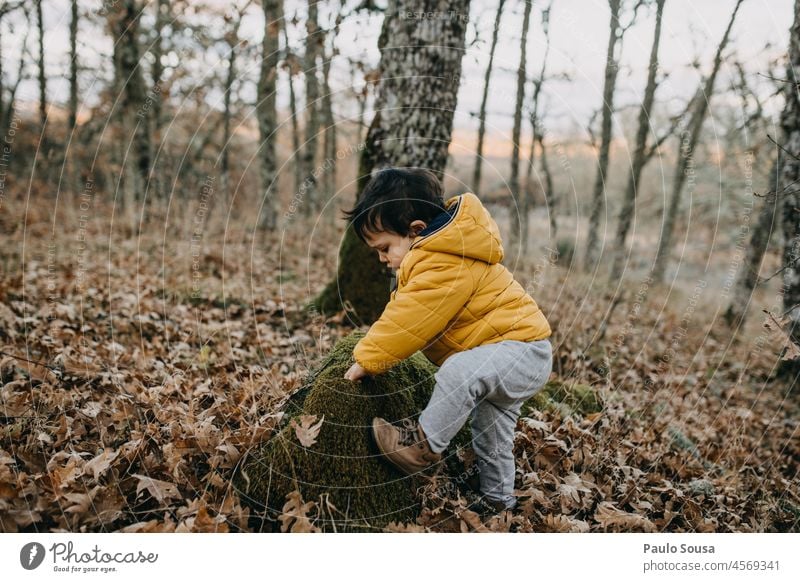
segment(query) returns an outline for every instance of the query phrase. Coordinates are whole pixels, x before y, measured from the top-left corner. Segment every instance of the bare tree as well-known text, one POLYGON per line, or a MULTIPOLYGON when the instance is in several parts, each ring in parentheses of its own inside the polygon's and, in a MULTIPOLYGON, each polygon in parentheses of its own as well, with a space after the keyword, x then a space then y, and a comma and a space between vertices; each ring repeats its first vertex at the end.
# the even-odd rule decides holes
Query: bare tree
MULTIPOLYGON (((461 73, 461 64, 469 12, 469 0, 399 0, 387 10, 378 43, 381 55, 380 68, 381 76, 378 87, 375 114, 369 129, 360 160, 357 188, 359 195, 368 181, 373 170, 388 166, 411 167, 425 167, 442 177, 445 170, 461 73), (423 24, 407 15, 420 12, 446 14, 448 18, 427 19, 423 24)), ((357 322, 367 324, 378 318, 389 298, 389 277, 386 269, 378 260, 374 251, 365 245, 349 227, 340 248, 339 270, 336 277, 312 304, 320 311, 329 314, 341 311, 343 306, 357 322)))
MULTIPOLYGON (((328 34, 329 46, 329 51, 326 50, 323 60, 323 91, 321 102, 322 122, 324 126, 324 143, 323 148, 324 156, 323 182, 322 189, 325 200, 332 200, 336 188, 337 132, 333 113, 331 89, 329 82, 331 62, 339 54, 336 42, 342 18, 340 10, 334 17, 334 25, 332 33, 328 34)), ((336 216, 335 212, 331 211, 327 215, 331 225, 335 223, 336 216)))
POLYGON ((638 0, 633 9, 631 20, 627 25, 623 25, 620 18, 624 8, 622 0, 608 0, 610 11, 610 22, 604 80, 601 129, 597 172, 592 196, 585 261, 586 270, 594 269, 600 257, 600 218, 606 207, 605 187, 608 177, 614 108, 614 98, 624 35, 633 24, 642 1, 638 0))
MULTIPOLYGON (((125 147, 123 151, 125 200, 126 206, 132 211, 136 202, 143 201, 145 189, 150 174, 151 150, 148 117, 146 104, 147 96, 141 64, 140 29, 141 5, 135 0, 125 0, 109 6, 108 17, 114 43, 114 93, 120 96, 118 114, 126 141, 130 141, 130 147, 125 147), (132 152, 133 161, 128 159, 128 151, 132 152)), ((131 221, 136 218, 131 213, 131 221)))
POLYGON ((759 282, 759 272, 778 216, 777 212, 778 208, 777 178, 780 156, 780 151, 770 173, 769 190, 764 197, 764 202, 760 210, 757 223, 753 228, 743 263, 739 271, 734 287, 734 296, 724 314, 725 323, 735 329, 739 327, 744 321, 753 291, 759 282))
POLYGON ((517 73, 517 84, 516 101, 512 134, 512 146, 511 173, 509 181, 510 194, 516 210, 516 220, 513 210, 510 214, 510 230, 508 259, 517 257, 521 249, 525 251, 529 221, 529 212, 528 197, 524 192, 520 192, 519 171, 521 130, 522 122, 522 110, 525 98, 525 89, 527 78, 527 40, 532 4, 532 0, 523 0, 524 8, 520 46, 520 58, 517 73))
MULTIPOLYGON (((786 100, 781 117, 781 128, 784 140, 780 147, 783 153, 779 169, 777 189, 782 198, 781 212, 784 237, 783 262, 783 299, 784 315, 789 321, 789 336, 795 344, 800 344, 800 269, 797 264, 800 259, 800 176, 800 96, 797 91, 800 84, 797 74, 800 69, 800 0, 796 0, 794 8, 794 20, 790 33, 789 62, 787 68, 786 100)), ((800 370, 800 361, 796 360, 782 361, 779 371, 779 375, 795 381, 800 370)))
POLYGON ((47 84, 45 66, 44 37, 43 10, 42 6, 43 0, 35 0, 37 20, 38 42, 38 71, 39 93, 39 109, 41 129, 40 139, 43 143, 45 140, 45 127, 47 116, 46 105, 47 107, 47 95, 46 97, 47 84))
MULTIPOLYGON (((299 122, 297 108, 297 100, 294 85, 294 77, 301 69, 297 57, 292 51, 289 39, 288 28, 289 23, 283 14, 281 20, 284 42, 284 56, 283 67, 287 72, 288 78, 289 100, 291 119, 291 131, 293 147, 293 154, 292 163, 294 170, 294 187, 295 191, 299 190, 302 179, 301 148, 299 122)), ((282 8, 282 3, 278 5, 282 8)))
POLYGON ((256 114, 258 121, 260 136, 260 170, 264 204, 259 221, 259 226, 267 230, 274 230, 277 226, 278 201, 277 196, 277 160, 276 147, 278 124, 277 126, 276 103, 277 75, 279 56, 279 41, 282 17, 282 0, 261 0, 265 18, 265 31, 262 45, 261 68, 257 94, 256 114))
POLYGON ((318 22, 318 0, 307 0, 308 14, 306 24, 306 49, 304 61, 304 67, 306 84, 305 107, 306 116, 305 131, 305 140, 302 156, 304 178, 300 189, 305 200, 302 207, 306 216, 311 216, 318 212, 320 205, 318 198, 316 171, 317 147, 320 121, 319 84, 317 73, 318 60, 324 44, 325 34, 320 28, 318 22))
POLYGON ((77 37, 79 18, 78 4, 77 0, 71 0, 70 42, 70 68, 69 91, 69 104, 68 127, 71 132, 77 125, 78 66, 77 43, 77 37))
POLYGON ((636 194, 643 169, 648 160, 647 143, 649 134, 652 130, 651 125, 652 112, 657 86, 658 57, 663 11, 666 0, 656 0, 656 18, 654 32, 649 61, 647 81, 643 98, 639 112, 637 132, 633 158, 622 206, 619 215, 612 267, 610 273, 610 281, 618 281, 622 274, 622 262, 626 254, 626 239, 631 226, 634 213, 636 194))
POLYGON ((248 0, 236 8, 234 14, 226 19, 231 21, 230 27, 225 36, 225 40, 228 50, 228 65, 225 81, 223 101, 223 134, 220 167, 220 174, 221 192, 227 208, 231 196, 229 184, 231 127, 233 86, 237 76, 236 62, 241 46, 245 42, 240 37, 239 32, 243 19, 253 0, 248 0))
POLYGON ((489 56, 489 60, 484 77, 484 86, 480 109, 478 115, 479 122, 478 137, 474 170, 472 182, 472 188, 476 193, 480 193, 483 155, 483 147, 485 135, 487 104, 494 59, 505 0, 499 0, 495 17, 489 56))
POLYGON ((688 174, 694 161, 694 152, 698 142, 710 100, 713 94, 715 82, 722 60, 722 55, 728 43, 733 25, 740 6, 743 0, 737 0, 726 29, 717 49, 710 74, 700 86, 697 92, 687 131, 680 141, 678 156, 670 200, 654 264, 651 271, 651 277, 656 282, 662 282, 672 242, 675 221, 680 204, 681 193, 688 174))
POLYGON ((171 6, 169 0, 157 0, 155 7, 156 14, 155 19, 155 38, 153 46, 152 86, 153 100, 150 117, 151 129, 153 136, 153 141, 157 143, 161 142, 162 108, 162 102, 160 95, 164 94, 162 85, 164 81, 164 70, 162 59, 165 49, 164 29, 171 19, 171 6))
MULTIPOLYGON (((557 236, 557 221, 556 198, 554 190, 552 176, 547 159, 547 152, 544 140, 544 129, 539 113, 542 93, 541 93, 545 78, 551 42, 549 23, 553 0, 546 7, 542 12, 541 19, 543 32, 545 39, 545 49, 538 78, 534 80, 534 88, 530 118, 532 133, 532 139, 527 169, 525 194, 531 201, 532 193, 532 175, 536 149, 538 145, 540 153, 541 168, 545 178, 544 194, 547 202, 551 233, 551 237, 554 241, 557 236)), ((525 243, 527 247, 527 237, 525 243)))
POLYGON ((15 2, 6 2, 0 5, 0 133, 5 135, 11 121, 14 111, 17 90, 23 78, 24 64, 24 59, 27 48, 27 41, 30 30, 30 26, 26 27, 26 31, 23 39, 20 45, 20 56, 15 83, 8 90, 8 100, 6 101, 4 96, 5 90, 3 73, 2 40, 2 26, 4 17, 17 9, 22 8, 25 13, 25 21, 30 21, 29 14, 23 0, 15 2))

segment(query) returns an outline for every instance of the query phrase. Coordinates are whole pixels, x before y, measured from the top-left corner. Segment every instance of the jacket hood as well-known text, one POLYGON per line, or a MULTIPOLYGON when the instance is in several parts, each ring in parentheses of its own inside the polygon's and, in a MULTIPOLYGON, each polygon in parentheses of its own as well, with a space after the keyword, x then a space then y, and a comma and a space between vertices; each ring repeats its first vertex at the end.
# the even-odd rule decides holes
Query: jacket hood
POLYGON ((463 257, 473 258, 491 264, 499 263, 505 257, 498 226, 478 197, 470 191, 463 194, 449 198, 445 203, 447 210, 452 210, 455 204, 455 211, 446 222, 432 232, 415 238, 411 245, 410 249, 420 248, 431 252, 443 252, 463 257))

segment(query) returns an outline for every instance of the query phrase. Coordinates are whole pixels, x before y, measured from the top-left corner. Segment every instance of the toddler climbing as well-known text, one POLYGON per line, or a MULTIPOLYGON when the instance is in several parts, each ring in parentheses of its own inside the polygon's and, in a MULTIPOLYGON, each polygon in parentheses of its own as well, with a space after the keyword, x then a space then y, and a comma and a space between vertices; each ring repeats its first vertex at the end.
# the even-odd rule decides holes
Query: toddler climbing
POLYGON ((385 458, 406 474, 422 473, 441 461, 443 450, 469 418, 483 502, 494 512, 515 507, 513 435, 522 404, 545 384, 552 370, 551 327, 535 301, 501 262, 504 253, 497 225, 476 195, 469 192, 443 200, 442 184, 430 170, 414 168, 385 168, 374 174, 354 208, 344 214, 360 238, 378 253, 379 259, 397 273, 396 285, 382 314, 353 350, 355 363, 344 375, 349 380, 380 374, 419 350, 438 367, 432 397, 417 422, 406 418, 398 427, 381 418, 372 419, 374 441, 385 458))

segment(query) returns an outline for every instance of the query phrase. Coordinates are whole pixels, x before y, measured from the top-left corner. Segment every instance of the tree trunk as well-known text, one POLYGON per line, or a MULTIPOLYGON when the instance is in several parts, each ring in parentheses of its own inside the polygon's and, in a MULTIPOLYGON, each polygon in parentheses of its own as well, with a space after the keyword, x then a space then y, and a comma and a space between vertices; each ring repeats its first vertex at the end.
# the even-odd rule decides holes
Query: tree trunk
POLYGON ((541 167, 545 177, 545 185, 544 192, 547 205, 551 231, 550 238, 555 241, 557 237, 556 204, 551 173, 548 165, 542 125, 539 114, 541 91, 545 78, 546 70, 550 49, 549 19, 552 6, 552 1, 542 13, 542 27, 545 38, 545 49, 539 77, 534 86, 533 103, 530 118, 532 133, 531 146, 527 169, 525 194, 531 201, 532 191, 532 171, 534 164, 536 146, 539 146, 541 154, 541 167))
POLYGON ((223 198, 223 206, 227 209, 230 201, 229 180, 229 154, 231 135, 230 129, 232 112, 231 111, 232 86, 236 77, 236 62, 238 43, 238 32, 241 21, 241 17, 234 23, 228 44, 230 52, 228 59, 228 68, 225 82, 223 104, 223 133, 221 159, 220 163, 221 167, 220 176, 221 190, 221 194, 223 198))
POLYGON ((623 267, 623 258, 627 258, 626 245, 626 240, 633 219, 637 190, 642 172, 647 160, 646 148, 648 135, 651 129, 650 123, 657 85, 658 54, 660 41, 662 18, 665 0, 657 0, 656 7, 656 21, 649 62, 648 76, 643 99, 639 112, 637 132, 633 159, 622 206, 620 210, 615 245, 613 261, 609 281, 618 281, 622 275, 623 267))
POLYGON ((282 15, 281 0, 262 0, 262 7, 265 14, 265 31, 262 47, 262 57, 257 99, 256 114, 258 121, 261 145, 260 150, 260 171, 264 205, 260 215, 259 227, 271 231, 276 230, 278 206, 277 193, 277 168, 276 149, 277 135, 276 94, 279 42, 282 15))
POLYGON ((318 0, 308 0, 308 14, 306 26, 307 33, 306 42, 305 65, 306 94, 305 101, 306 109, 305 142, 303 152, 303 170, 304 180, 300 189, 301 200, 304 202, 302 207, 306 216, 316 216, 320 207, 319 194, 317 190, 317 177, 318 172, 316 168, 318 136, 320 122, 319 85, 317 74, 317 59, 320 53, 325 34, 318 26, 318 0))
POLYGON ((479 114, 479 124, 475 163, 472 185, 473 192, 480 193, 481 189, 481 177, 483 157, 483 148, 485 133, 487 103, 493 66, 494 57, 498 40, 499 31, 505 0, 499 0, 498 6, 495 18, 488 63, 484 78, 484 85, 479 114))
MULTIPOLYGON (((786 77, 785 94, 785 105, 781 117, 781 125, 784 141, 781 145, 786 155, 782 158, 779 171, 777 191, 782 201, 782 223, 785 245, 783 251, 783 304, 785 316, 789 319, 789 335, 795 343, 800 343, 800 268, 797 263, 800 258, 800 198, 798 194, 800 181, 800 97, 798 93, 798 84, 797 73, 800 69, 800 0, 796 0, 794 10, 794 20, 790 34, 789 61, 786 77)), ((793 384, 800 372, 800 360, 781 361, 779 376, 790 379, 793 384)))
POLYGON ((36 0, 37 25, 38 35, 38 47, 39 51, 38 60, 39 101, 39 109, 41 129, 40 138, 41 142, 45 142, 45 128, 47 115, 46 108, 47 103, 46 98, 46 84, 45 65, 43 17, 42 4, 43 0, 36 0))
POLYGON ((152 76, 153 86, 152 90, 153 102, 151 110, 151 126, 154 143, 160 143, 161 139, 162 105, 161 97, 162 93, 163 71, 163 66, 161 61, 164 50, 163 28, 170 20, 170 5, 168 0, 158 0, 156 6, 156 16, 155 23, 156 37, 153 52, 154 61, 152 71, 152 76))
POLYGON ((738 271, 734 289, 734 295, 732 300, 724 314, 724 321, 734 329, 738 329, 744 322, 753 291, 758 283, 759 272, 772 235, 777 213, 777 178, 780 156, 780 151, 777 159, 774 163, 770 175, 769 191, 764 198, 764 203, 759 213, 758 221, 752 232, 743 265, 738 271))
POLYGON ((585 269, 589 271, 595 268, 600 257, 600 243, 599 239, 600 223, 600 218, 606 208, 605 185, 607 180, 612 134, 612 125, 614 109, 613 101, 619 64, 619 57, 617 53, 617 47, 621 41, 620 24, 619 20, 621 0, 609 0, 610 14, 610 21, 603 95, 601 133, 601 141, 599 150, 598 167, 592 197, 585 262, 585 269))
POLYGON ((150 173, 151 149, 150 143, 148 103, 140 61, 139 28, 141 8, 136 0, 127 0, 111 6, 109 15, 114 43, 115 83, 116 94, 122 96, 119 114, 124 130, 124 138, 126 142, 130 140, 131 146, 127 150, 133 152, 133 160, 128 160, 129 153, 125 155, 127 165, 131 171, 125 173, 131 183, 127 184, 130 194, 129 201, 131 205, 144 200, 146 186, 150 173))
MULTIPOLYGON (((2 42, 2 19, 4 14, 0 12, 0 124, 2 124, 5 117, 5 102, 3 78, 3 65, 2 42)), ((3 131, 3 135, 5 135, 5 126, 0 125, 0 130, 3 131)))
POLYGON ((735 6, 724 34, 716 52, 712 69, 710 74, 703 86, 699 89, 700 93, 695 101, 695 107, 690 120, 688 130, 681 137, 672 191, 655 261, 651 273, 652 280, 657 283, 663 282, 668 256, 671 249, 675 220, 679 210, 681 193, 688 173, 694 173, 694 152, 697 145, 709 103, 713 93, 715 81, 722 61, 722 54, 727 45, 732 27, 742 1, 738 0, 735 6))
POLYGON ((335 16, 335 24, 332 32, 329 36, 330 42, 330 53, 323 56, 323 81, 322 112, 324 128, 324 153, 323 184, 324 200, 331 201, 332 205, 327 212, 327 220, 331 227, 335 226, 337 216, 335 211, 336 207, 334 195, 336 191, 337 173, 337 133, 332 106, 332 96, 329 82, 331 62, 338 54, 336 42, 342 17, 340 13, 335 16))
MULTIPOLYGON (((381 78, 378 85, 374 117, 366 138, 360 160, 357 190, 359 196, 374 170, 387 166, 404 167, 425 167, 442 178, 445 168, 456 106, 469 10, 469 0, 399 0, 389 4, 379 40, 381 78), (415 12, 429 12, 447 14, 448 18, 415 20, 406 16, 415 12)), ((362 242, 348 226, 340 250, 339 270, 336 277, 313 303, 315 307, 325 314, 340 312, 344 306, 357 324, 369 324, 379 317, 389 298, 390 279, 375 252, 362 242)))
POLYGON ((77 0, 71 0, 70 42, 70 69, 69 92, 69 104, 68 127, 71 133, 77 125, 78 81, 77 35, 79 18, 78 4, 77 0))
MULTIPOLYGON (((285 46, 284 56, 288 75, 289 101, 290 106, 293 150, 292 163, 294 170, 294 192, 299 191, 302 180, 302 167, 299 123, 297 111, 297 101, 294 86, 294 77, 296 70, 296 56, 291 52, 287 27, 288 23, 284 14, 281 15, 281 22, 285 46)), ((281 1, 278 5, 283 10, 281 1)))
POLYGON ((509 213, 510 232, 509 243, 509 250, 505 260, 513 261, 518 258, 520 250, 524 252, 527 248, 526 244, 529 220, 528 215, 528 197, 524 192, 520 192, 519 170, 522 115, 522 109, 525 97, 525 88, 527 76, 527 38, 532 4, 532 0, 524 0, 524 10, 520 48, 520 58, 517 73, 517 81, 516 100, 512 133, 512 146, 511 173, 509 181, 509 186, 513 207, 509 213))
MULTIPOLYGON (((8 92, 9 93, 8 100, 3 107, 3 116, 0 120, 0 133, 6 135, 10 127, 10 125, 15 114, 16 100, 17 91, 23 78, 25 62, 26 50, 30 29, 28 25, 23 39, 20 45, 21 47, 19 60, 17 66, 17 70, 15 82, 8 92)), ((0 6, 0 17, 4 14, 8 14, 9 11, 3 12, 3 6, 0 6)), ((30 16, 27 10, 25 10, 26 18, 29 21, 30 16)), ((2 94, 0 94, 0 101, 2 101, 2 94)), ((7 146, 13 149, 12 145, 7 146)))

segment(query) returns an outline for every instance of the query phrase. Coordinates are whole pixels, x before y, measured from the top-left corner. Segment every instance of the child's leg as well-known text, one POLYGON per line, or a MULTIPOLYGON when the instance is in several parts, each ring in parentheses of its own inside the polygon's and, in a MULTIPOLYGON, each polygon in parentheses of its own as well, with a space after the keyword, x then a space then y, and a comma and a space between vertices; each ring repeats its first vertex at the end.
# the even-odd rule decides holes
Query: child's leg
POLYGON ((495 373, 494 366, 489 363, 498 343, 475 348, 454 354, 447 359, 434 375, 435 385, 430 401, 419 417, 419 422, 433 452, 441 453, 465 423, 470 414, 481 399, 485 397, 492 383, 491 378, 495 373))
POLYGON ((535 342, 512 342, 503 359, 496 362, 502 370, 493 389, 478 405, 471 423, 474 450, 478 459, 481 492, 492 500, 502 501, 510 508, 516 505, 514 490, 515 466, 513 452, 514 434, 517 421, 522 404, 543 386, 552 371, 552 347, 548 339, 535 342))
POLYGON ((544 351, 552 364, 552 354, 549 341, 533 342, 506 341, 481 346, 455 354, 448 358, 435 374, 436 385, 428 405, 418 419, 433 452, 441 453, 464 424, 472 411, 481 400, 491 397, 508 405, 519 399, 523 401, 544 384, 550 373, 550 368, 543 370, 544 351))

